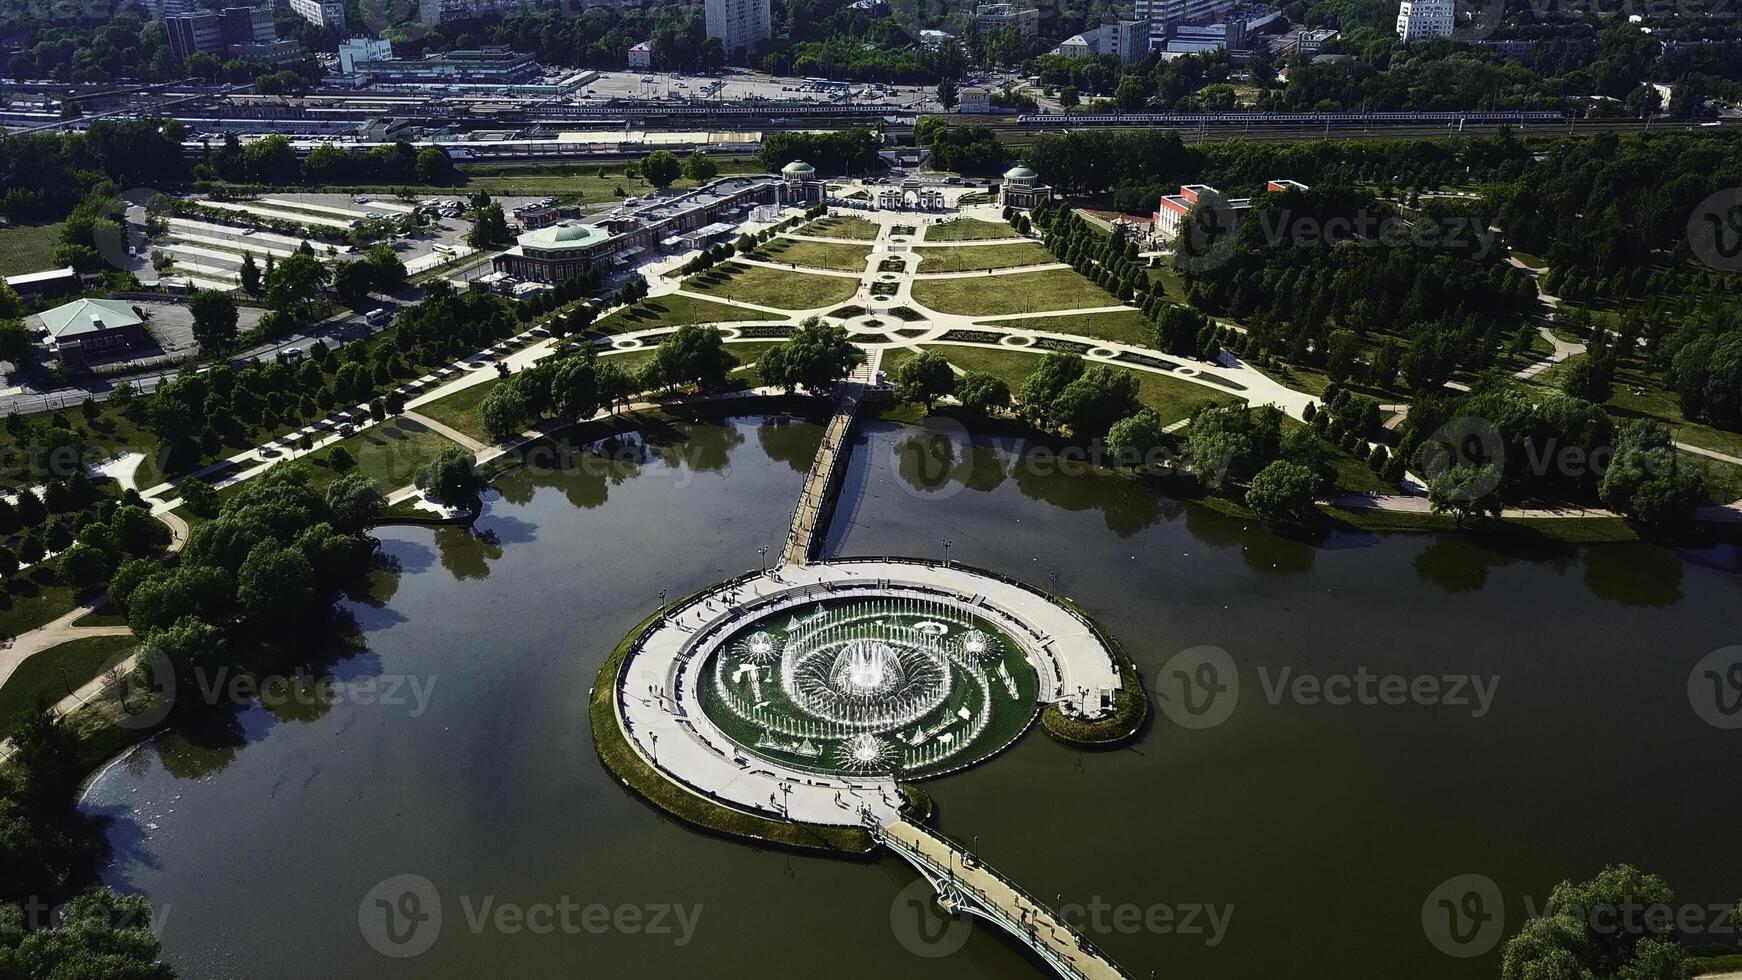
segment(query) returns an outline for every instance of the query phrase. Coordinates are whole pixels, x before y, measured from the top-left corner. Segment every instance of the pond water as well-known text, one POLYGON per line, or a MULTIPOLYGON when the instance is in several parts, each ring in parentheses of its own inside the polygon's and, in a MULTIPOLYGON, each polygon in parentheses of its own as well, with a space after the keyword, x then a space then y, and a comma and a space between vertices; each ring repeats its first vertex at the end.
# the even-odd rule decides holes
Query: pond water
MULTIPOLYGON (((953 443, 954 468, 938 478, 906 427, 872 424, 859 436, 825 550, 847 554, 949 557, 1067 593, 1122 640, 1166 709, 1136 746, 1108 753, 1076 753, 1033 729, 1011 750, 975 770, 924 784, 939 804, 939 825, 1047 902, 1058 898, 1133 975, 1494 977, 1497 952, 1461 959, 1435 947, 1436 888, 1458 875, 1490 878, 1504 907, 1489 906, 1508 934, 1557 881, 1624 860, 1664 876, 1688 904, 1734 901, 1733 823, 1742 732, 1713 728, 1690 707, 1688 672, 1701 657, 1742 637, 1742 582, 1733 548, 1677 553, 1648 545, 1492 551, 1455 537, 1349 536, 1295 542, 1106 474, 1057 474, 1015 445, 953 443), (1193 695, 1183 685, 1211 646, 1237 664, 1238 690, 1218 724, 1188 729, 1170 720, 1193 695), (1434 680, 1438 693, 1395 704, 1328 704, 1323 694, 1367 675, 1434 680)), ((620 789, 593 754, 587 696, 603 657, 656 605, 758 564, 760 546, 777 552, 820 431, 807 423, 749 418, 663 430, 615 460, 508 475, 474 532, 390 527, 380 537, 401 571, 381 576, 374 601, 350 603, 368 646, 332 669, 350 694, 318 707, 244 705, 229 743, 167 734, 125 757, 92 782, 85 809, 113 817, 111 885, 145 894, 157 908, 167 957, 184 977, 617 975, 1014 977, 1047 975, 1012 944, 980 926, 958 937, 919 917, 915 874, 894 860, 854 863, 765 851, 683 829, 620 789), (400 909, 429 952, 365 937, 358 916, 378 882, 422 875, 440 900, 439 929, 423 925, 432 903, 400 909)))

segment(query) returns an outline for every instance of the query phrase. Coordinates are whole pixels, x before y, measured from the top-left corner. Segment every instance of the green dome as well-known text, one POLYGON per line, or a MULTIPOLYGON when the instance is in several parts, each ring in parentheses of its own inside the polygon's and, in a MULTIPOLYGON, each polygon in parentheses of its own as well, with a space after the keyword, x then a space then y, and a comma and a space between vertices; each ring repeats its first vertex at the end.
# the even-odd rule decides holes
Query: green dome
POLYGON ((1030 181, 1037 179, 1039 174, 1026 166, 1018 165, 1005 172, 1004 179, 1009 182, 1030 181))
POLYGON ((787 176, 802 176, 814 174, 814 168, 802 161, 795 160, 783 167, 781 173, 787 176))
POLYGON ((556 230, 554 237, 556 241, 574 241, 586 239, 592 233, 585 225, 566 223, 559 226, 556 230))

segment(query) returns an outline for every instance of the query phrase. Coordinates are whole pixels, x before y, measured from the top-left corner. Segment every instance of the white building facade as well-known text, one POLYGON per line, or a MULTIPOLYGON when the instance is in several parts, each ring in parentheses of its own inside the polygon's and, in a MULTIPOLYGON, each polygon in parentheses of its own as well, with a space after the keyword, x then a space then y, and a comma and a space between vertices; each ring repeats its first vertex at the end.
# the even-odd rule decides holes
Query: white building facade
POLYGON ((720 40, 728 57, 735 57, 738 50, 753 51, 772 37, 772 26, 770 0, 705 0, 704 16, 706 36, 720 40))
POLYGON ((1399 37, 1405 42, 1452 36, 1454 20, 1454 5, 1452 0, 1401 0, 1396 26, 1399 37))

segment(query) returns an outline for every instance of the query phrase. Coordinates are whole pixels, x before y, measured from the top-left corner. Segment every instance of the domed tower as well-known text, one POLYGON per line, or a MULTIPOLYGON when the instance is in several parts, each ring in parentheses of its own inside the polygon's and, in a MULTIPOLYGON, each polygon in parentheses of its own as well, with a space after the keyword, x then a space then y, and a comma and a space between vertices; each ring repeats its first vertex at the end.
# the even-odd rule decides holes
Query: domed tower
POLYGON ((811 165, 799 160, 795 160, 782 167, 781 174, 784 183, 783 190, 783 203, 792 204, 807 204, 820 202, 822 198, 822 188, 816 177, 816 171, 811 165))
POLYGON ((1038 172, 1019 164, 1004 173, 1000 191, 1000 205, 1026 210, 1051 199, 1051 187, 1040 184, 1038 172))

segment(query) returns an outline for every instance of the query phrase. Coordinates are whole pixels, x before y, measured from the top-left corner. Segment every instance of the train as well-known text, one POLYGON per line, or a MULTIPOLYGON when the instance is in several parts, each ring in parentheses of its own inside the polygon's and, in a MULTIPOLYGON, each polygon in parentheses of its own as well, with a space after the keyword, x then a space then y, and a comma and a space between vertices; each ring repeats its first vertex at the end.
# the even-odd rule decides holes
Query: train
POLYGON ((1339 124, 1548 124, 1567 122, 1567 113, 1557 110, 1511 110, 1503 111, 1305 112, 1129 113, 1114 114, 1068 113, 1023 114, 1016 117, 1017 124, 1025 126, 1068 127, 1122 125, 1164 126, 1207 126, 1250 125, 1273 126, 1339 124))

